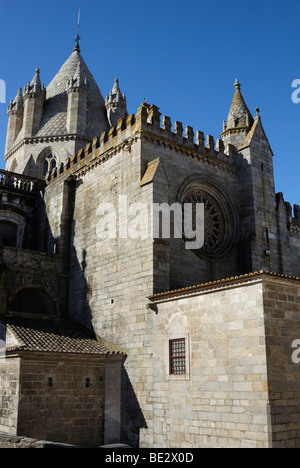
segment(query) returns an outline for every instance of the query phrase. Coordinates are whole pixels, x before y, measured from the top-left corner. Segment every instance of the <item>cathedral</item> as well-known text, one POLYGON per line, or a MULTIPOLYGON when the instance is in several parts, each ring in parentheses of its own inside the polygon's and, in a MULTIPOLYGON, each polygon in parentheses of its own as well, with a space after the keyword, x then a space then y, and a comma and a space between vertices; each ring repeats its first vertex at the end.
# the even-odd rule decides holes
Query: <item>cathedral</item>
POLYGON ((272 149, 264 129, 259 108, 251 113, 244 99, 239 81, 235 81, 233 98, 227 119, 220 123, 219 139, 161 115, 156 105, 143 101, 135 114, 128 114, 126 97, 117 78, 105 99, 84 60, 77 39, 73 52, 47 87, 42 84, 42 71, 37 68, 31 81, 19 89, 14 100, 9 103, 5 159, 6 168, 0 174, 0 433, 87 447, 123 443, 135 448, 287 448, 300 446, 300 368, 293 357, 300 330, 300 207, 286 202, 283 194, 275 192, 272 149), (169 209, 170 235, 153 234, 151 223, 154 205, 165 215, 166 207, 202 204, 204 208, 204 242, 202 248, 186 249, 184 236, 174 236, 175 214, 169 209))

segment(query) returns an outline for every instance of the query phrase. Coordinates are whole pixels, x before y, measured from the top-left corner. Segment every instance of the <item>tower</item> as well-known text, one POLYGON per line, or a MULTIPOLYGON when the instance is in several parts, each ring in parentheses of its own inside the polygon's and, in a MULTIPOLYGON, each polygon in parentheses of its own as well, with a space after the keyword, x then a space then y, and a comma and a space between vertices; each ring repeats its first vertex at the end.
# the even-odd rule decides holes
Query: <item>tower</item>
POLYGON ((19 173, 35 177, 42 178, 49 172, 64 163, 80 150, 85 147, 93 138, 110 129, 104 99, 96 82, 82 57, 79 45, 79 36, 75 36, 76 42, 72 53, 46 88, 40 81, 40 69, 36 69, 33 80, 24 87, 24 96, 20 89, 15 100, 10 103, 8 111, 9 116, 5 154, 6 170, 13 170, 17 167, 19 173))
POLYGON ((75 134, 84 135, 86 128, 87 100, 89 84, 86 77, 84 78, 82 71, 82 66, 80 62, 78 62, 77 68, 73 77, 68 82, 68 86, 67 93, 68 97, 67 118, 67 132, 70 134, 75 134))
POLYGON ((24 105, 24 101, 22 93, 22 88, 19 88, 18 92, 14 100, 9 103, 7 112, 8 118, 7 137, 6 142, 5 153, 8 153, 14 144, 15 141, 21 130, 23 125, 24 105))
POLYGON ((43 113, 43 105, 45 100, 46 94, 45 86, 41 84, 40 77, 40 71, 37 67, 33 80, 24 87, 24 102, 23 135, 25 138, 34 136, 38 130, 41 120, 43 113))
POLYGON ((281 271, 278 249, 278 245, 275 241, 277 231, 275 197, 275 186, 273 170, 273 153, 263 127, 258 107, 256 110, 256 116, 253 118, 242 95, 240 83, 237 79, 234 85, 235 91, 227 121, 223 125, 223 132, 220 136, 224 142, 233 144, 237 150, 237 156, 236 161, 239 167, 239 183, 238 188, 240 200, 240 214, 241 234, 239 246, 239 270, 243 272, 254 271, 263 268, 273 271, 281 271))

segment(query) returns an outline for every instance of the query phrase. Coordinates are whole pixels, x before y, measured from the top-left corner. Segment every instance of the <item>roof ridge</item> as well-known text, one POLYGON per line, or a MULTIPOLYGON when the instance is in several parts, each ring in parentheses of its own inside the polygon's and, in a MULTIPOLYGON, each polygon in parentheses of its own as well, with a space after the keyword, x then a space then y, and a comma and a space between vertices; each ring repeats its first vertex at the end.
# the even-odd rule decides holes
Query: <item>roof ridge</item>
POLYGON ((199 284, 193 286, 189 286, 184 288, 172 290, 155 294, 147 297, 152 301, 154 301, 158 298, 162 298, 176 294, 179 294, 200 289, 207 287, 228 284, 239 280, 248 279, 260 276, 265 274, 269 276, 293 280, 300 281, 300 278, 298 277, 276 273, 265 270, 261 270, 233 277, 229 277, 227 278, 199 284))

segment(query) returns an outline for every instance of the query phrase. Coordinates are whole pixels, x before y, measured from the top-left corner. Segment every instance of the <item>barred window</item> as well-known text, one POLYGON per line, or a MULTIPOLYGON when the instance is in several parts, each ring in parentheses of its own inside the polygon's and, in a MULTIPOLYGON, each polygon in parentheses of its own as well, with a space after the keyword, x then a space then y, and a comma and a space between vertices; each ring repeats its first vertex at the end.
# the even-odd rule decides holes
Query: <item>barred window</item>
POLYGON ((170 368, 170 375, 175 375, 186 374, 186 341, 183 337, 183 339, 178 339, 170 340, 169 343, 170 368))

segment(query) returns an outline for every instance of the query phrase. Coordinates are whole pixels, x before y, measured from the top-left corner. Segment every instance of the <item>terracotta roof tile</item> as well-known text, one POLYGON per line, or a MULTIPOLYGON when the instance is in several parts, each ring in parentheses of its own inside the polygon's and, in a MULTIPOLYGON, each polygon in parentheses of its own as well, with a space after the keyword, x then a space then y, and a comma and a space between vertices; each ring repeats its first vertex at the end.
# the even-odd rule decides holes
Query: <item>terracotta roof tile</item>
POLYGON ((4 316, 0 318, 1 322, 5 323, 8 329, 14 336, 19 344, 14 346, 13 350, 49 352, 89 354, 109 355, 116 354, 126 354, 125 350, 104 340, 88 329, 74 322, 58 321, 40 318, 30 318, 24 317, 20 316, 4 316))
POLYGON ((300 281, 300 278, 276 273, 263 270, 238 276, 228 278, 200 284, 179 289, 158 293, 148 297, 152 301, 161 300, 165 299, 169 297, 174 297, 192 293, 203 289, 236 282, 236 281, 247 280, 253 279, 253 277, 258 277, 262 275, 284 279, 288 279, 298 281, 300 281))

